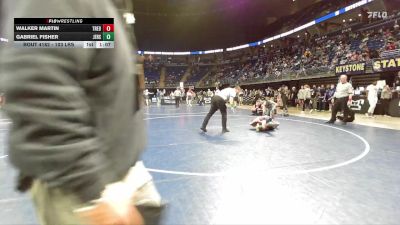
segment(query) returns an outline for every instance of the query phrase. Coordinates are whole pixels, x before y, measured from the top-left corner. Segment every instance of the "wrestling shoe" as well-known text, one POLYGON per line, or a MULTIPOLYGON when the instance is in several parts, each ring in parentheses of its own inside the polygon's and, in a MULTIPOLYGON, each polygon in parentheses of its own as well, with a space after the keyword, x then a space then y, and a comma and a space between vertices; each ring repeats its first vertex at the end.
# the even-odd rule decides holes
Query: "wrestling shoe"
POLYGON ((203 131, 203 132, 207 132, 207 129, 202 127, 199 129, 203 131))
POLYGON ((336 122, 334 121, 330 120, 324 123, 330 124, 334 124, 336 122))
POLYGON ((223 133, 231 132, 229 130, 225 128, 225 129, 222 130, 222 134, 223 133))

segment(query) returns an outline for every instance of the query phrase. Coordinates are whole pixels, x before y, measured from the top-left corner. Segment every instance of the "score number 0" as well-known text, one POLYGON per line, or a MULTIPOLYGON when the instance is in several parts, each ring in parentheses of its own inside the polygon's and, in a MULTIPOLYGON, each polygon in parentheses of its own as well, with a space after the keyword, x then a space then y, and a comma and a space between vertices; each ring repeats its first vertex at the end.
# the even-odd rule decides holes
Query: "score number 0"
POLYGON ((114 24, 104 24, 103 27, 103 32, 114 32, 114 24))
POLYGON ((104 24, 103 27, 103 40, 110 41, 114 41, 114 24, 104 24))

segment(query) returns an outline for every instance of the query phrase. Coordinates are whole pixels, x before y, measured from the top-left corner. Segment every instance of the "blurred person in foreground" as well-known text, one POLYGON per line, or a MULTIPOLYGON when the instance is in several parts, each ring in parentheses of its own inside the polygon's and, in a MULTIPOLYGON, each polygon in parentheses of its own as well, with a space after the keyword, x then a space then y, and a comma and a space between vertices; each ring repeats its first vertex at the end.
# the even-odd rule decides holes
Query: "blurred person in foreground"
MULTIPOLYGON (((29 49, 5 47, 0 52, 0 61, 1 91, 5 91, 8 101, 3 110, 13 122, 9 136, 9 158, 20 174, 18 188, 21 192, 30 190, 36 211, 41 224, 47 225, 112 224, 117 225, 144 224, 144 220, 137 200, 142 197, 139 188, 154 192, 150 175, 144 167, 136 164, 145 145, 145 136, 143 114, 140 106, 141 92, 132 53, 133 48, 114 4, 109 0, 2 0, 3 8, 2 32, 13 37, 13 18, 114 18, 116 47, 112 49, 29 49)), ((154 205, 159 203, 159 197, 155 193, 154 205)))

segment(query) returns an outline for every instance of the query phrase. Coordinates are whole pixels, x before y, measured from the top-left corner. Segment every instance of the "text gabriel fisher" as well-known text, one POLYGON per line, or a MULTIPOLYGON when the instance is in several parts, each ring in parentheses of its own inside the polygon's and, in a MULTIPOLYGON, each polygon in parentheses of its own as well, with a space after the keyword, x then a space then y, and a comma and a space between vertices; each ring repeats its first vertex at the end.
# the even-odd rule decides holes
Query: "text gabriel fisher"
POLYGON ((16 39, 19 40, 57 40, 59 39, 59 35, 39 35, 34 34, 30 35, 16 35, 16 39))

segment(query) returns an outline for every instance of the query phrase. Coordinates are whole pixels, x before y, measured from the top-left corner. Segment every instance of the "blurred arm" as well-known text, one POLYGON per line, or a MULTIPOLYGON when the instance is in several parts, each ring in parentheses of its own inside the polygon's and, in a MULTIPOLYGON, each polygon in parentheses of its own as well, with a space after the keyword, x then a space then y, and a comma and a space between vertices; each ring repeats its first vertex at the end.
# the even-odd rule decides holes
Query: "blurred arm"
MULTIPOLYGON (((10 158, 12 163, 24 174, 47 183, 51 187, 60 187, 74 192, 84 201, 97 199, 109 180, 113 179, 114 175, 106 169, 108 165, 106 158, 102 153, 105 146, 96 134, 91 116, 92 112, 87 100, 85 90, 80 87, 79 78, 87 74, 94 51, 86 49, 15 49, 11 47, 2 50, 0 61, 2 84, 8 100, 5 111, 12 120, 13 124, 10 134, 10 158)), ((93 17, 89 11, 97 8, 97 1, 70 0, 66 1, 62 0, 7 0, 6 2, 15 4, 15 10, 8 16, 5 24, 8 34, 12 35, 13 17, 93 17)))

